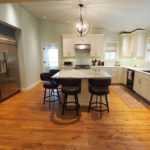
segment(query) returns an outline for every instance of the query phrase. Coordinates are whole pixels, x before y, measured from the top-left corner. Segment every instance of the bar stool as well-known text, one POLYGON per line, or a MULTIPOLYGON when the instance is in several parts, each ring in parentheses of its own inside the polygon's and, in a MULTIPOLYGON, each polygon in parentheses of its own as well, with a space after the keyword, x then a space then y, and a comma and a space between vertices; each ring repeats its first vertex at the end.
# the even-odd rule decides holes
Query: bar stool
POLYGON ((63 106, 62 115, 64 115, 65 108, 66 110, 67 108, 67 103, 75 103, 76 107, 76 113, 78 117, 79 102, 78 101, 78 93, 82 92, 81 91, 81 79, 61 79, 60 82, 62 85, 62 90, 61 90, 64 95, 64 99, 63 106), (68 95, 74 95, 75 101, 69 101, 69 102, 67 101, 68 95))
POLYGON ((102 112, 107 110, 109 113, 109 107, 107 95, 109 94, 109 86, 111 83, 111 79, 89 79, 89 91, 91 94, 89 105, 88 110, 89 113, 91 109, 95 111, 99 111, 100 113, 100 118, 102 118, 102 112), (100 109, 96 109, 90 106, 94 105, 92 104, 96 104, 96 108, 98 103, 99 105, 100 103, 100 109), (94 95, 96 95, 96 101, 92 102, 93 96, 94 95), (106 103, 103 103, 102 100, 102 96, 105 96, 105 99, 106 103), (107 109, 102 109, 102 105, 107 107, 105 108, 107 109), (97 101, 97 98, 100 97, 100 102, 97 101))
POLYGON ((50 102, 60 101, 59 102, 61 105, 60 97, 58 89, 59 83, 56 79, 54 79, 50 78, 54 75, 50 73, 42 73, 41 72, 40 77, 42 81, 45 81, 43 85, 43 86, 45 89, 44 93, 44 97, 43 104, 45 104, 45 102, 49 102, 49 109, 50 107, 50 102), (49 91, 48 96, 46 96, 47 90, 49 91))
POLYGON ((49 73, 55 74, 61 70, 57 69, 51 69, 50 68, 49 73))

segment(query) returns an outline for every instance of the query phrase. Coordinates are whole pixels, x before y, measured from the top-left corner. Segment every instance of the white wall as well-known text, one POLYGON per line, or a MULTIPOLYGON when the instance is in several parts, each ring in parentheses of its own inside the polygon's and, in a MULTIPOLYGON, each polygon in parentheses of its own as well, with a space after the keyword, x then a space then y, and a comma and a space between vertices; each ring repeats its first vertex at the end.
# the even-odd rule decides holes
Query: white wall
MULTIPOLYGON (((72 25, 66 24, 54 23, 42 20, 40 23, 40 31, 41 43, 57 43, 59 48, 59 58, 60 62, 59 64, 60 68, 62 66, 64 61, 66 60, 71 61, 73 61, 74 64, 78 63, 76 58, 63 58, 63 55, 62 50, 63 52, 62 45, 62 40, 61 35, 64 34, 71 34, 73 33, 73 29, 72 25)), ((105 41, 115 41, 119 42, 120 38, 120 37, 119 33, 114 33, 110 31, 106 31, 101 29, 93 29, 89 32, 91 33, 100 34, 104 34, 105 36, 105 41)), ((104 60, 104 56, 100 57, 102 58, 96 58, 97 59, 104 60)), ((118 54, 120 48, 118 46, 118 54)), ((95 59, 93 58, 91 58, 90 62, 89 60, 90 63, 92 59, 95 59)), ((110 63, 112 65, 112 60, 111 62, 107 62, 110 63)), ((114 64, 116 62, 114 61, 113 61, 114 64)))
POLYGON ((41 70, 41 62, 40 43, 39 25, 39 21, 18 4, 0 4, 0 21, 7 23, 17 28, 21 29, 22 30, 17 30, 18 38, 18 46, 19 66, 21 83, 21 88, 27 88, 29 87, 40 80, 40 77, 39 77, 41 70))

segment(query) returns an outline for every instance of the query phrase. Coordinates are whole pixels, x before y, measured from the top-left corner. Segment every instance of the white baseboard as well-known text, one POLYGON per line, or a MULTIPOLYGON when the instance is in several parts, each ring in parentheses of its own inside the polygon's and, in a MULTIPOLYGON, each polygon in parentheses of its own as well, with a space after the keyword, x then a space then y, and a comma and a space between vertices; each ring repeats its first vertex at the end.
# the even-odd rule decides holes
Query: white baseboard
POLYGON ((26 88, 21 88, 21 91, 27 91, 31 89, 41 82, 41 80, 38 81, 32 84, 26 88))

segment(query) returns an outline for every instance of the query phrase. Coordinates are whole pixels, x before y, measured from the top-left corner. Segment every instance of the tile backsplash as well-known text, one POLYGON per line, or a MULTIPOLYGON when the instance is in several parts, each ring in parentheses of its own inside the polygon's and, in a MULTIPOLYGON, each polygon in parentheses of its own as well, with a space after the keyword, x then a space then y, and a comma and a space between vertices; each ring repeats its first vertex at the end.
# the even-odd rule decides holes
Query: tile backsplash
POLYGON ((150 69, 150 62, 146 62, 145 59, 137 58, 118 58, 114 60, 106 60, 99 58, 91 58, 89 54, 87 53, 78 53, 75 58, 63 58, 62 62, 63 60, 62 64, 63 66, 63 62, 66 61, 72 61, 73 63, 73 65, 80 64, 87 64, 92 65, 92 60, 95 59, 99 60, 104 61, 104 65, 107 66, 114 66, 116 62, 116 61, 120 62, 120 65, 123 66, 132 66, 140 68, 146 68, 150 69))

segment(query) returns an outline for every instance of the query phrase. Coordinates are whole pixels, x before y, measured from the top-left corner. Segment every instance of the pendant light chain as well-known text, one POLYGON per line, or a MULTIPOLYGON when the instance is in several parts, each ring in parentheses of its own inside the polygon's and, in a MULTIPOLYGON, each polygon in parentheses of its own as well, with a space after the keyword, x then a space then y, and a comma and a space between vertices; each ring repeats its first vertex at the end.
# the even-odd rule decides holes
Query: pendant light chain
POLYGON ((83 16, 83 9, 84 5, 83 4, 79 4, 80 10, 80 14, 79 19, 76 23, 75 25, 77 33, 78 35, 79 33, 80 37, 84 36, 88 33, 89 29, 89 25, 83 16))

